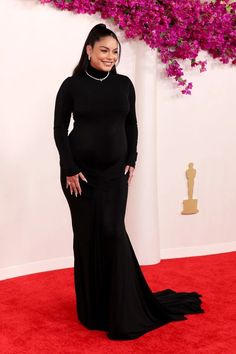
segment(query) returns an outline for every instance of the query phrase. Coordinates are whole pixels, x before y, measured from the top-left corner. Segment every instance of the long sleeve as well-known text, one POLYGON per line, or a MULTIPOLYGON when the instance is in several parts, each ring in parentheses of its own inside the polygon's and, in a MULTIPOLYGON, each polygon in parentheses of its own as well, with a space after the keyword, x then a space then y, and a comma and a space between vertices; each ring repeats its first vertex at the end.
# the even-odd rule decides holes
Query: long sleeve
POLYGON ((126 164, 135 167, 138 153, 137 150, 138 134, 138 130, 135 105, 136 97, 134 86, 131 80, 129 78, 129 97, 130 109, 126 119, 126 131, 128 146, 128 152, 126 160, 126 164))
POLYGON ((71 151, 68 136, 68 130, 72 112, 73 108, 73 99, 70 90, 70 77, 67 77, 62 83, 60 87, 56 96, 55 106, 54 113, 54 139, 59 153, 60 161, 60 165, 65 171, 67 176, 72 176, 80 172, 80 169, 75 162, 71 151))

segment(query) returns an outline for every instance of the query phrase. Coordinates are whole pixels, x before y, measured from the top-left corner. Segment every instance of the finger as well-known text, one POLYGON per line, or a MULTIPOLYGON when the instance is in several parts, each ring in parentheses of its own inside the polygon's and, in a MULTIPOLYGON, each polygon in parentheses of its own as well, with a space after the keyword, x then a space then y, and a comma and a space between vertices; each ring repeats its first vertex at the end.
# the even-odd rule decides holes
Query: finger
POLYGON ((82 179, 88 183, 87 179, 86 178, 83 174, 82 172, 79 174, 82 179))
POLYGON ((71 183, 69 186, 70 188, 70 192, 72 196, 73 193, 73 187, 71 183))
POLYGON ((72 192, 76 192, 74 180, 73 182, 73 178, 72 180, 68 182, 68 183, 70 190, 71 195, 74 193, 72 192))
POLYGON ((78 193, 77 188, 76 190, 76 186, 73 191, 74 191, 75 196, 77 197, 78 193))
POLYGON ((78 192, 76 184, 76 181, 73 181, 72 186, 73 192, 77 198, 78 192))
POLYGON ((68 188, 70 184, 70 181, 67 176, 66 181, 66 188, 68 188))
POLYGON ((67 183, 71 186, 70 187, 71 196, 74 192, 76 197, 78 194, 78 190, 81 195, 80 187, 80 185, 78 189, 77 183, 78 181, 78 173, 76 176, 72 176, 70 177, 70 181, 67 183))
POLYGON ((79 178, 77 178, 75 184, 75 186, 77 190, 78 193, 79 191, 80 196, 82 194, 82 190, 79 182, 79 178))
POLYGON ((126 174, 129 170, 130 166, 129 168, 129 165, 126 165, 124 174, 126 174))

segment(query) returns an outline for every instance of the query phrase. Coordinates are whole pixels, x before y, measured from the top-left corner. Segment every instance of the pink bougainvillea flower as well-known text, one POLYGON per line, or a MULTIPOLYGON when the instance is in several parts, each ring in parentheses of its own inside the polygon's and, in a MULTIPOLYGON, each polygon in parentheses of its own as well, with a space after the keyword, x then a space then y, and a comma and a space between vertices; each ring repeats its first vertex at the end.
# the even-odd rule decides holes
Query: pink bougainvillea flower
POLYGON ((236 0, 124 0, 39 0, 42 4, 50 3, 58 9, 72 11, 76 13, 83 13, 94 14, 99 11, 102 19, 111 19, 124 31, 126 38, 133 38, 144 41, 150 48, 157 49, 161 60, 166 66, 165 70, 167 75, 176 81, 177 87, 183 86, 185 87, 180 91, 184 94, 191 94, 192 87, 192 83, 188 83, 183 77, 184 73, 178 62, 181 59, 190 61, 191 67, 199 66, 200 73, 206 71, 206 67, 207 61, 197 60, 199 52, 203 50, 222 63, 236 65, 236 0))

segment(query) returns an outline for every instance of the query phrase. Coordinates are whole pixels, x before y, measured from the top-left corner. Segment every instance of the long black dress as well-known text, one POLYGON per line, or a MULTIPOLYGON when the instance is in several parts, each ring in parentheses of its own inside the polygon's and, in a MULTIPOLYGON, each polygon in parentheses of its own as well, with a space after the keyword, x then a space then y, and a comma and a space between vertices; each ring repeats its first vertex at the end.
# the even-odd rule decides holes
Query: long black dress
MULTIPOLYGON (((70 208, 73 231, 74 269, 74 278, 78 319, 86 328, 107 331, 108 338, 124 340, 136 338, 151 330, 170 322, 187 319, 183 314, 202 313, 200 294, 196 292, 176 292, 170 289, 152 293, 143 275, 126 231, 124 222, 128 189, 128 173, 124 175, 125 165, 135 166, 137 157, 137 142, 138 132, 135 108, 135 91, 132 81, 126 76, 113 72, 103 81, 95 80, 84 72, 76 76, 67 77, 62 83, 56 97, 54 120, 54 137, 60 158, 60 176, 61 186, 70 208), (77 175, 81 170, 87 179, 88 183, 80 179, 82 195, 70 194, 70 190, 66 188, 66 176, 77 175), (73 129, 68 136, 68 129, 71 117, 73 112, 74 125, 73 129)), ((89 64, 87 72, 97 78, 104 78, 108 72, 98 70, 89 64)))

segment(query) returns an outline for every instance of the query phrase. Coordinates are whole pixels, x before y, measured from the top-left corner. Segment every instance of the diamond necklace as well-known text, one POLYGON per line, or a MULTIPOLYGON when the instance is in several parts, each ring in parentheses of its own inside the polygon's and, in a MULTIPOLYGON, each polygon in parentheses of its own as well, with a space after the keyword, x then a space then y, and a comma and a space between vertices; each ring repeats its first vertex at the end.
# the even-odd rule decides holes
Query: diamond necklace
POLYGON ((108 72, 108 74, 103 78, 98 78, 94 77, 87 72, 87 70, 85 70, 86 74, 92 78, 96 80, 103 81, 104 80, 109 76, 110 72, 108 72))

